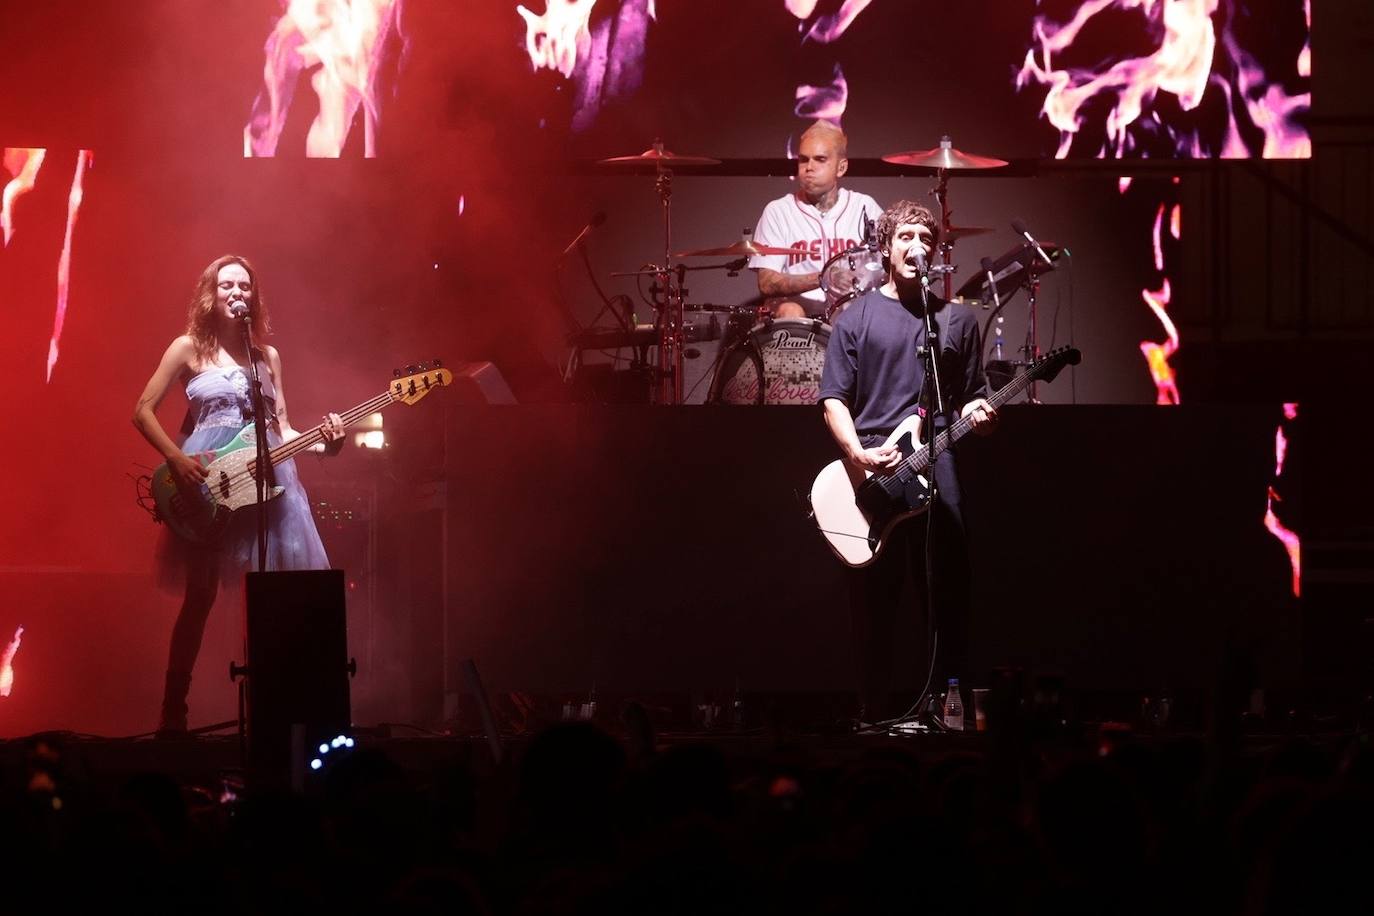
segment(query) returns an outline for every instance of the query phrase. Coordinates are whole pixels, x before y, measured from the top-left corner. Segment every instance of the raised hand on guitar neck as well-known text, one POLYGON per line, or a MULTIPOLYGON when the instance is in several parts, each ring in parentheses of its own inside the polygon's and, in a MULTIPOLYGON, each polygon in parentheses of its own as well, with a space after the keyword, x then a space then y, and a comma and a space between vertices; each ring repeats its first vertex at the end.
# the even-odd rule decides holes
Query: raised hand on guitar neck
POLYGON ((321 426, 321 432, 327 444, 322 447, 323 453, 331 456, 339 454, 344 444, 344 423, 339 413, 329 413, 323 417, 323 422, 321 426))
POLYGON ((971 428, 974 433, 980 435, 988 435, 995 431, 1000 421, 999 415, 995 407, 985 398, 979 398, 965 404, 960 413, 961 418, 966 418, 970 420, 971 428))

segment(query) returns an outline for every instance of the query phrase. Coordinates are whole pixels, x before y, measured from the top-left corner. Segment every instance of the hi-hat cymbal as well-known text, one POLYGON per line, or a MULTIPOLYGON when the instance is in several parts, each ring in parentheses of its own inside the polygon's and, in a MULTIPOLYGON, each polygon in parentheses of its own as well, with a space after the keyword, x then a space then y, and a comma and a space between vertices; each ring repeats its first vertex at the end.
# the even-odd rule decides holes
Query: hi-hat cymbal
POLYGON ((663 148, 661 144, 656 143, 655 146, 637 155, 613 157, 599 160, 597 164, 611 166, 654 166, 667 169, 682 166, 707 166, 720 164, 720 160, 709 157, 676 154, 663 148))
POLYGON ((727 246, 692 250, 674 253, 674 258, 706 256, 717 257, 752 257, 758 255, 790 255, 796 253, 793 249, 759 245, 749 239, 742 239, 727 246))
POLYGON ((1005 160, 963 152, 943 144, 935 149, 908 151, 884 155, 882 160, 894 164, 948 170, 963 170, 999 168, 1008 164, 1005 160))

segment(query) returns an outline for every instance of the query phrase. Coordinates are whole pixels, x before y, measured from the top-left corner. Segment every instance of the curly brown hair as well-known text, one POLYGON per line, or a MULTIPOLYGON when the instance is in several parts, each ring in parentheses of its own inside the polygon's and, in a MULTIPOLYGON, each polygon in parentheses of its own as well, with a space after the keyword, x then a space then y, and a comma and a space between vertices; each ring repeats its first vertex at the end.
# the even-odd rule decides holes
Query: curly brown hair
POLYGON ((932 248, 939 243, 940 227, 933 213, 929 208, 910 200, 900 200, 888 207, 879 218, 876 230, 879 249, 885 253, 889 251, 892 239, 898 226, 905 224, 915 224, 924 226, 930 231, 932 248))
POLYGON ((271 333, 270 318, 257 273, 249 261, 242 256, 227 254, 212 261, 197 279, 189 306, 186 334, 192 338, 197 359, 204 363, 212 361, 221 347, 215 331, 214 311, 219 271, 228 264, 237 263, 248 272, 252 285, 252 296, 250 302, 252 336, 255 341, 261 341, 271 333))

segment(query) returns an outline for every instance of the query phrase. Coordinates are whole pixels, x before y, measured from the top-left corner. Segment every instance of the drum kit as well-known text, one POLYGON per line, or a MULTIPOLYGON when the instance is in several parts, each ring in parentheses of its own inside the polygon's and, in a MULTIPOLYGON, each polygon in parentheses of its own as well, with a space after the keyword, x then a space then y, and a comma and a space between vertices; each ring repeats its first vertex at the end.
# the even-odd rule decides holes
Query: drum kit
MULTIPOLYGON (((830 257, 821 268, 819 282, 826 299, 823 318, 776 318, 766 306, 708 307, 728 314, 711 384, 707 403, 742 404, 815 404, 832 322, 854 298, 886 282, 886 265, 871 232, 864 242, 830 257)), ((686 270, 729 269, 732 275, 743 267, 744 260, 759 255, 793 255, 793 249, 757 244, 746 234, 730 244, 674 252, 672 242, 672 177, 677 171, 721 164, 718 158, 672 153, 659 139, 644 153, 598 160, 603 168, 652 174, 662 211, 663 259, 640 270, 611 274, 616 277, 653 277, 654 323, 631 332, 636 344, 657 350, 653 371, 653 401, 662 404, 684 403, 683 361, 689 341, 703 339, 699 331, 684 320, 683 281, 686 270), (706 257, 731 259, 720 264, 689 268, 680 260, 706 257)), ((944 299, 953 298, 953 248, 959 239, 992 232, 992 228, 952 225, 948 197, 948 179, 960 172, 998 168, 1009 164, 1004 160, 959 151, 946 136, 934 149, 906 151, 883 156, 885 162, 932 171, 937 183, 930 193, 937 201, 942 228, 934 273, 942 273, 944 299)), ((987 275, 977 276, 960 288, 960 294, 988 301, 1015 290, 1024 279, 1033 282, 1054 265, 1025 263, 1003 257, 995 286, 987 290, 987 275)), ((605 347, 610 338, 596 340, 605 347)))

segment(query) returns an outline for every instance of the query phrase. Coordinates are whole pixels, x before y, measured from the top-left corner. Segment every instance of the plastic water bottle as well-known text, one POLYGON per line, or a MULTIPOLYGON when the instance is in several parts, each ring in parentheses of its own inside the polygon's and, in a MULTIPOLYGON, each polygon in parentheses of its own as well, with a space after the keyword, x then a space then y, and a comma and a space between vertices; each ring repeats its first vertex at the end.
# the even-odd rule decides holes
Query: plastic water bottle
POLYGON ((962 731, 964 727, 964 709, 959 689, 959 682, 957 678, 949 678, 948 685, 943 707, 943 721, 946 728, 952 731, 962 731))

